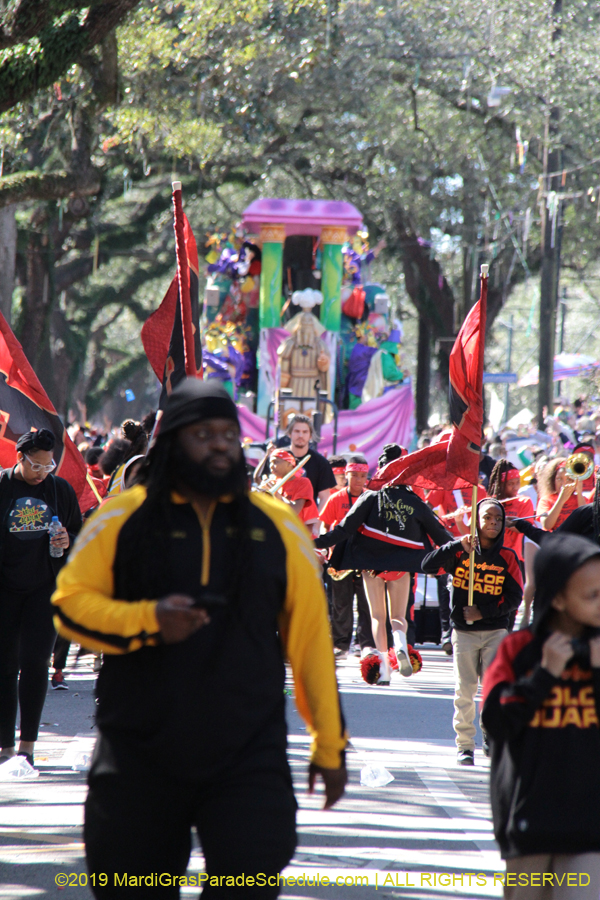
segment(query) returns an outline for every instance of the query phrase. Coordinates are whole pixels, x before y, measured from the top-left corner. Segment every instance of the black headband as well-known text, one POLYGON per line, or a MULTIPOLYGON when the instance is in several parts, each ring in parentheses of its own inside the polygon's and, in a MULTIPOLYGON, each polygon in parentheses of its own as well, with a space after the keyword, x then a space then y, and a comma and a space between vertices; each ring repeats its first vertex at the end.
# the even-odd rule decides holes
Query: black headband
POLYGON ((20 436, 16 443, 16 450, 24 453, 28 450, 35 450, 50 451, 54 449, 56 441, 53 433, 47 429, 32 430, 20 436))

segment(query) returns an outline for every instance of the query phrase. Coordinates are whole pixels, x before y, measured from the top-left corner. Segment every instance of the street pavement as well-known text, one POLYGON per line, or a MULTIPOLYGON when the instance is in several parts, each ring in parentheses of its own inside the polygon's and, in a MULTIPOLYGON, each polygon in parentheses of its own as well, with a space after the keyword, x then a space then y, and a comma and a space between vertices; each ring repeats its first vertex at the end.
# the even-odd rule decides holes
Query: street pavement
MULTIPOLYGON (((431 900, 447 895, 464 898, 501 897, 501 886, 494 874, 504 871, 491 831, 488 797, 489 762, 483 757, 479 732, 475 768, 457 767, 452 726, 452 661, 438 648, 428 644, 422 649, 423 671, 407 679, 395 674, 389 687, 370 687, 361 680, 358 659, 352 656, 337 667, 345 717, 352 738, 347 759, 350 780, 345 797, 332 811, 321 811, 322 794, 306 795, 308 736, 292 702, 293 682, 288 678, 289 753, 299 806, 298 817, 299 844, 280 893, 283 900, 401 898, 405 900, 431 900), (383 787, 361 785, 361 770, 386 769, 394 779, 383 787)), ((85 765, 94 741, 94 714, 92 657, 83 657, 67 675, 70 691, 48 693, 36 758, 41 777, 29 783, 0 783, 0 898, 91 898, 86 873, 82 835, 85 765), (58 873, 68 874, 70 884, 60 890, 54 881, 58 873)), ((197 876, 203 869, 202 851, 195 844, 187 874, 197 876)), ((181 898, 198 896, 197 887, 183 887, 181 898)))

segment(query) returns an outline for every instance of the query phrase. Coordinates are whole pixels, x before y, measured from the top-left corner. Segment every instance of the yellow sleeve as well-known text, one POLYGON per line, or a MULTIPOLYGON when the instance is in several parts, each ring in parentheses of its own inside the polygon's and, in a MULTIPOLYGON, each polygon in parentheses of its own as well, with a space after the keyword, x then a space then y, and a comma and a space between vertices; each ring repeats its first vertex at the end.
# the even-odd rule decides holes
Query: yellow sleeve
POLYGON ((335 672, 335 666, 327 610, 327 603, 312 541, 303 523, 283 506, 261 495, 257 502, 276 525, 286 548, 287 588, 285 602, 280 618, 280 631, 284 648, 291 665, 295 684, 296 705, 312 737, 311 762, 327 768, 339 768, 343 762, 343 754, 348 738, 343 719, 335 672))
POLYGON ((76 541, 68 561, 59 573, 56 590, 51 601, 55 607, 54 624, 59 633, 70 640, 79 643, 88 649, 113 654, 120 654, 159 644, 159 629, 155 612, 156 600, 125 601, 114 598, 113 565, 119 532, 125 522, 144 500, 145 492, 142 487, 134 487, 103 504, 85 524, 76 541))

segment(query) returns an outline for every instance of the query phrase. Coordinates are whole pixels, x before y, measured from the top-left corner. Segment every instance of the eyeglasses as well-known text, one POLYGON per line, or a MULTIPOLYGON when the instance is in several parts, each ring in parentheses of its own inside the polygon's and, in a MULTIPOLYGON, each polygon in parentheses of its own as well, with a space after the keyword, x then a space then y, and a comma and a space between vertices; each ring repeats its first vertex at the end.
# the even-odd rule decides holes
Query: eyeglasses
POLYGON ((53 460, 50 465, 44 465, 32 462, 28 456, 24 453, 24 457, 27 461, 31 469, 34 473, 45 472, 50 473, 56 468, 56 464, 53 460))

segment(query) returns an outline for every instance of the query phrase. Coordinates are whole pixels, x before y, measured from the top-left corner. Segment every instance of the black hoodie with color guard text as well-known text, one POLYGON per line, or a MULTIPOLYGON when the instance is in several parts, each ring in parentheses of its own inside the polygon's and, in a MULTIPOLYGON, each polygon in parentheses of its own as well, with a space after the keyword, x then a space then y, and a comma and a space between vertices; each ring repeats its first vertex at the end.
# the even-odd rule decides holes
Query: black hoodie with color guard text
MULTIPOLYGON (((469 554, 464 550, 461 540, 455 540, 428 554, 423 560, 422 569, 426 574, 435 574, 441 569, 451 575, 451 618, 455 629, 462 631, 490 630, 508 628, 510 613, 518 608, 522 598, 522 578, 517 556, 513 550, 503 545, 505 526, 504 508, 498 504, 502 512, 502 529, 492 547, 475 553, 474 605, 480 610, 483 618, 468 625, 464 617, 464 608, 468 602, 469 570, 469 554)), ((477 503, 477 515, 482 504, 491 502, 485 499, 477 503)))
POLYGON ((495 836, 505 859, 532 854, 572 854, 600 852, 600 669, 590 666, 589 640, 598 631, 586 628, 581 638, 573 641, 573 655, 559 678, 541 666, 543 645, 551 632, 548 621, 553 599, 577 569, 600 553, 597 545, 575 534, 548 535, 535 559, 536 592, 534 602, 534 619, 531 627, 510 634, 502 641, 495 658, 484 675, 482 722, 490 740, 492 756, 491 771, 491 800, 495 836))

